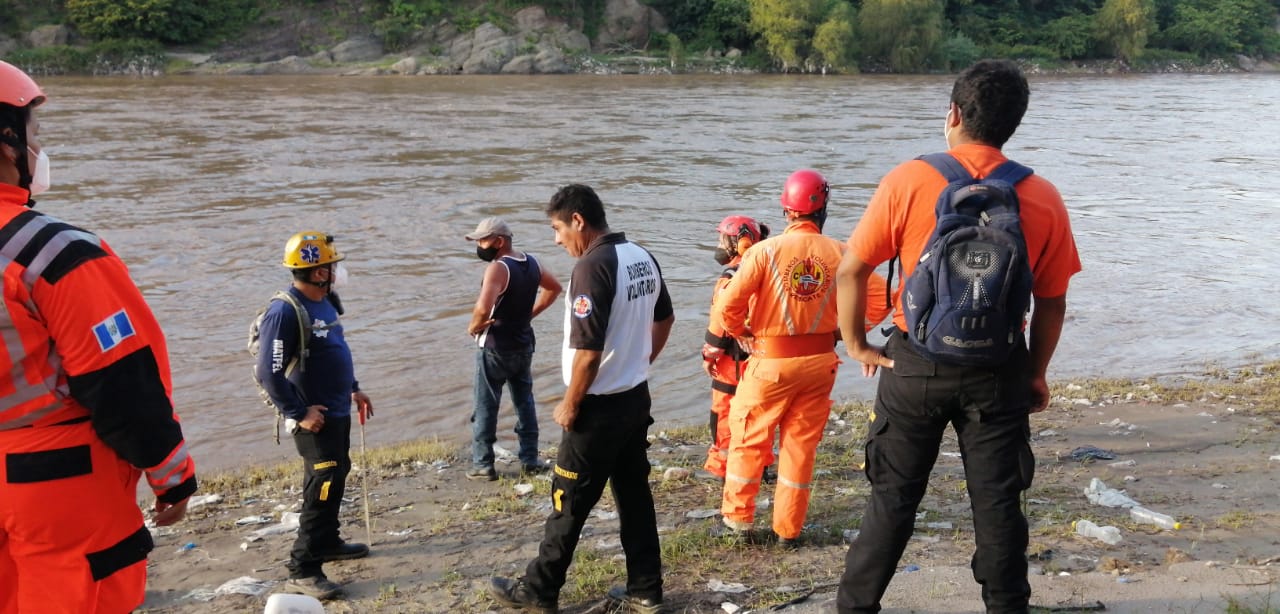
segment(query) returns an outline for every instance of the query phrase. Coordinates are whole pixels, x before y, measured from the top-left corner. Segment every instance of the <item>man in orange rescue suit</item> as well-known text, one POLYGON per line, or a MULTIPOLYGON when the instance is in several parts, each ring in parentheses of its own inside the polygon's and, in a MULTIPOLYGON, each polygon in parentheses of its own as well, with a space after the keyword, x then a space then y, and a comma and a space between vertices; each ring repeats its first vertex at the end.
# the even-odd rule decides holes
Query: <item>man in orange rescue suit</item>
POLYGON ((723 523, 734 533, 745 535, 752 526, 762 471, 772 456, 773 434, 777 428, 780 444, 773 528, 780 545, 794 548, 801 533, 810 497, 810 481, 817 447, 830 411, 830 395, 840 360, 833 349, 838 336, 834 278, 844 247, 838 240, 820 234, 828 213, 829 185, 822 175, 812 170, 799 170, 787 179, 780 199, 788 225, 782 235, 759 242, 743 254, 740 267, 713 306, 711 319, 751 355, 730 405, 728 420, 731 435, 722 506, 723 523))
POLYGON ((48 157, 40 143, 36 109, 46 98, 36 83, 16 67, 0 61, 0 260, 4 267, 4 310, 0 314, 0 340, 6 349, 0 353, 0 465, 0 613, 33 612, 117 613, 137 609, 144 601, 147 555, 154 546, 136 501, 137 483, 143 471, 156 497, 154 522, 162 526, 180 521, 197 486, 194 467, 172 406, 168 355, 162 331, 119 257, 99 237, 32 209, 31 197, 50 187, 48 157))
MULTIPOLYGON (((704 469, 718 478, 724 479, 730 439, 728 415, 730 403, 749 355, 738 347, 734 339, 726 334, 716 318, 712 317, 706 331, 702 354, 704 370, 712 380, 712 398, 709 422, 711 441, 704 469)), ((715 261, 724 267, 713 291, 712 306, 739 268, 742 255, 750 247, 768 237, 770 231, 768 227, 747 216, 731 215, 723 219, 718 226, 718 245, 714 252, 715 261)), ((765 455, 764 466, 772 465, 772 437, 765 455)))

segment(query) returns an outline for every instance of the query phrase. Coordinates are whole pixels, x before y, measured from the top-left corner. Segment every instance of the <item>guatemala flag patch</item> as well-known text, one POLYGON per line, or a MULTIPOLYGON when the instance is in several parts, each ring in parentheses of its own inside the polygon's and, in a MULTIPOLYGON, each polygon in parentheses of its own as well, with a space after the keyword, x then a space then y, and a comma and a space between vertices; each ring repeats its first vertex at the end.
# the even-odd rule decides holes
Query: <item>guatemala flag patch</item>
POLYGON ((93 332, 96 337, 101 349, 104 353, 113 348, 124 340, 134 335, 135 331, 126 311, 122 309, 93 327, 93 332))

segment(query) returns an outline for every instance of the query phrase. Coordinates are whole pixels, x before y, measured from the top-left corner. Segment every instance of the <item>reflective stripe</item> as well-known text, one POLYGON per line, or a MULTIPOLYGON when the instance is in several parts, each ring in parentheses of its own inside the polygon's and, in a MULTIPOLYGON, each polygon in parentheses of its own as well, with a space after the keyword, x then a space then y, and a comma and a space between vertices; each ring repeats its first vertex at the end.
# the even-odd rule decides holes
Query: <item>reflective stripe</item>
MULTIPOLYGON (((0 430, 27 427, 63 407, 62 401, 70 392, 64 387, 59 387, 58 382, 62 373, 61 361, 51 346, 51 341, 45 342, 49 350, 45 363, 48 367, 35 383, 28 372, 26 347, 10 313, 8 301, 4 301, 0 314, 0 341, 4 346, 11 365, 8 380, 14 390, 0 399, 0 430), (5 417, 14 409, 45 396, 51 397, 51 402, 16 416, 5 417)), ((27 247, 39 232, 54 223, 64 223, 55 218, 37 214, 29 217, 19 216, 11 219, 4 230, 9 230, 8 225, 16 224, 17 228, 0 248, 0 269, 7 269, 27 247)), ((40 274, 67 245, 77 240, 86 240, 100 247, 100 239, 83 231, 68 228, 55 234, 38 252, 32 262, 33 267, 24 269, 21 278, 29 294, 40 274)), ((25 305, 35 313, 35 306, 28 300, 25 305)))
POLYGON ((787 299, 787 282, 778 268, 777 254, 771 247, 768 251, 769 272, 771 279, 771 283, 783 322, 790 336, 796 334, 796 328, 789 307, 787 299))
POLYGON ((322 485, 320 490, 319 499, 321 501, 328 501, 329 490, 331 485, 331 481, 325 481, 322 485))
POLYGON ((780 476, 778 478, 778 484, 783 485, 796 490, 811 490, 811 483, 800 483, 794 482, 780 476))
POLYGON ((824 294, 817 311, 814 313, 808 333, 812 334, 816 332, 819 326, 823 321, 823 313, 834 295, 836 294, 834 284, 832 284, 824 294))
POLYGON ((760 482, 759 478, 747 478, 743 477, 730 473, 726 473, 725 479, 744 484, 752 484, 760 482))
POLYGON ((36 280, 43 274, 45 269, 68 245, 77 240, 83 240, 101 248, 100 239, 92 234, 76 229, 67 229, 57 233, 44 244, 23 273, 23 280, 29 288, 33 286, 36 280))
POLYGON ((190 457, 184 441, 170 457, 169 461, 147 471, 148 481, 154 490, 164 490, 175 487, 183 482, 185 478, 184 468, 190 457))
POLYGON ((324 461, 313 465, 313 470, 316 471, 337 467, 338 463, 332 460, 330 461, 324 461))
MULTIPOLYGON (((0 301, 0 341, 4 346, 10 362, 9 381, 14 390, 0 398, 0 430, 26 427, 62 407, 61 399, 67 394, 65 390, 60 391, 56 389, 61 360, 51 351, 47 360, 49 372, 35 383, 31 383, 22 339, 13 322, 7 301, 0 301), (11 410, 44 396, 52 396, 51 402, 18 416, 6 417, 11 410)), ((0 256, 0 269, 7 268, 11 261, 0 256)))

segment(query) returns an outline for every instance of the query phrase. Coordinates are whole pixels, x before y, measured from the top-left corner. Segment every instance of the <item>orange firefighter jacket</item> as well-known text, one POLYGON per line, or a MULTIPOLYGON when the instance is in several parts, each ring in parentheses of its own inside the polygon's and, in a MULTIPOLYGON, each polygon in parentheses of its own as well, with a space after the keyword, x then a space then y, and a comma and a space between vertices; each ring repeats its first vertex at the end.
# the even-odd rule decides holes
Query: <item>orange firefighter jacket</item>
POLYGON ((743 256, 742 263, 732 281, 720 294, 711 319, 732 337, 742 337, 749 332, 757 339, 806 336, 824 343, 818 336, 825 335, 830 341, 825 351, 833 351, 836 332, 838 328, 834 287, 836 271, 845 248, 841 241, 822 235, 815 223, 806 220, 791 223, 782 234, 753 245, 743 256))
POLYGON ((4 307, 0 320, 0 431, 74 423, 89 420, 98 436, 125 461, 145 472, 149 484, 160 501, 176 504, 196 491, 195 469, 172 405, 169 361, 162 331, 120 259, 100 237, 25 207, 28 191, 0 183, 0 263, 4 268, 4 307))

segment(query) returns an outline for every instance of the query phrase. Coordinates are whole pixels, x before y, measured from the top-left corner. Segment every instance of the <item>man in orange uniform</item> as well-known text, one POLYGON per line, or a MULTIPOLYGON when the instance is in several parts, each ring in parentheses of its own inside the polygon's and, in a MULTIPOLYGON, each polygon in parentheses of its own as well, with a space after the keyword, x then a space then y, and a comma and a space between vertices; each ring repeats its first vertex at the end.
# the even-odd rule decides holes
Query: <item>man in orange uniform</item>
MULTIPOLYGON (((913 273, 936 226, 935 204, 949 181, 928 162, 917 159, 901 164, 885 175, 848 243, 850 248, 838 270, 840 319, 848 354, 863 365, 863 373, 871 377, 882 367, 866 449, 866 475, 872 487, 858 539, 850 546, 837 598, 837 611, 843 614, 880 612, 882 598, 913 530, 915 513, 926 489, 945 428, 951 424, 959 441, 973 513, 976 548, 971 567, 989 613, 1027 612, 1030 594, 1026 555, 1028 527, 1020 505, 1020 494, 1031 485, 1035 463, 1029 443, 1029 414, 1046 409, 1049 400, 1046 373, 1064 322, 1068 282, 1081 268, 1065 205, 1054 185, 1034 174, 1014 184, 1033 286, 1029 345, 1021 335, 1006 362, 992 366, 969 366, 925 358, 910 341, 901 299, 893 316, 897 329, 883 348, 870 345, 856 323, 865 306, 876 302, 866 296, 864 281, 877 264, 900 255, 904 280, 913 273)), ((1006 61, 982 61, 962 72, 954 83, 943 130, 950 156, 975 178, 988 177, 1007 160, 1000 149, 1016 131, 1028 105, 1029 87, 1018 66, 1006 61)))
MULTIPOLYGON (((706 471, 721 479, 725 477, 730 438, 728 415, 730 403, 749 355, 742 351, 732 337, 726 335, 716 318, 712 317, 705 335, 705 341, 702 350, 703 368, 711 379, 712 399, 709 423, 712 441, 704 467, 706 471)), ((712 306, 737 271, 741 262, 741 256, 753 245, 768 237, 770 228, 746 216, 732 215, 725 218, 717 227, 719 239, 714 255, 716 262, 724 267, 713 291, 712 306)), ((772 442, 763 462, 766 467, 772 464, 772 442)))
POLYGON ((147 555, 154 545, 135 499, 137 483, 143 471, 156 497, 154 522, 163 527, 184 517, 188 498, 196 489, 195 470, 170 400, 171 386, 167 352, 163 333, 120 259, 98 236, 32 210, 31 198, 49 187, 48 157, 38 139, 36 109, 46 98, 32 78, 13 66, 0 61, 0 263, 4 268, 4 307, 0 319, 0 437, 0 613, 33 612, 117 613, 139 608, 144 599, 147 555))
POLYGON ((711 319, 751 355, 730 405, 728 420, 731 434, 722 506, 723 523, 732 531, 744 534, 752 527, 761 473, 770 458, 776 428, 780 443, 773 529, 782 547, 796 546, 807 512, 814 459, 831 407, 830 395, 840 361, 833 349, 839 334, 835 306, 835 273, 845 247, 837 240, 820 234, 827 214, 830 187, 821 174, 811 170, 798 170, 787 179, 780 201, 789 225, 783 234, 756 244, 742 256, 740 268, 714 305, 711 319))

